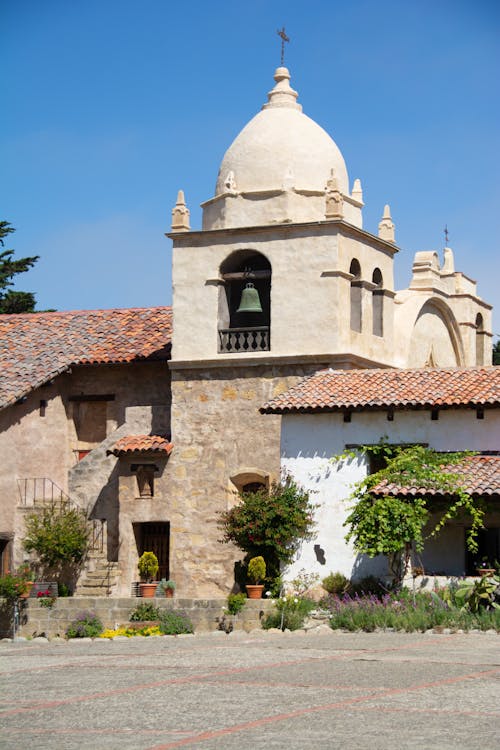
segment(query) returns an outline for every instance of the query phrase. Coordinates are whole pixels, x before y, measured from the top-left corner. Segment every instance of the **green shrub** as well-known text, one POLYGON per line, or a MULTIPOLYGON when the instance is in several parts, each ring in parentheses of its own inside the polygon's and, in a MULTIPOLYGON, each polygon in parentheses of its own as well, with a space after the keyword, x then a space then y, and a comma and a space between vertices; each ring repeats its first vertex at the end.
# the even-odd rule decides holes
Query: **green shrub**
POLYGON ((244 492, 240 494, 240 503, 228 510, 221 513, 219 517, 219 526, 222 532, 222 543, 233 543, 250 556, 262 556, 266 562, 267 576, 266 583, 270 584, 279 575, 281 564, 290 563, 301 542, 314 538, 314 512, 316 506, 311 503, 308 492, 302 489, 289 478, 279 483, 273 483, 269 490, 262 489, 255 492, 244 492))
POLYGON ((453 593, 454 600, 457 605, 472 612, 477 612, 481 609, 500 609, 500 605, 496 602, 497 594, 497 590, 500 585, 500 578, 497 576, 482 576, 478 581, 464 581, 457 586, 453 593))
POLYGON ((85 512, 79 508, 73 507, 68 504, 53 504, 38 511, 34 511, 28 514, 25 519, 26 533, 23 543, 24 548, 29 552, 36 552, 42 564, 53 568, 63 563, 81 563, 85 557, 88 549, 90 531, 85 512))
POLYGON ((173 635, 193 633, 194 629, 192 623, 184 611, 167 609, 160 612, 160 629, 163 635, 173 635))
POLYGON ((152 551, 145 551, 138 560, 138 570, 141 578, 148 582, 154 581, 159 569, 158 559, 152 551))
POLYGON ((263 556, 257 556, 252 558, 251 558, 248 564, 247 577, 251 584, 256 585, 263 581, 266 575, 266 565, 263 556))
POLYGON ((154 604, 150 603, 141 603, 132 611, 129 617, 130 621, 138 622, 151 621, 155 621, 159 619, 160 615, 160 610, 154 604))
POLYGON ((227 614, 236 615, 242 610, 245 605, 247 601, 247 596, 243 593, 238 593, 234 594, 229 594, 227 598, 227 605, 226 610, 227 614))
POLYGON ((275 604, 275 610, 264 617, 262 621, 262 627, 265 629, 276 628, 292 630, 300 629, 304 624, 305 619, 316 606, 315 602, 305 597, 297 597, 292 595, 288 595, 277 600, 275 604))
POLYGON ((95 637, 101 634, 104 628, 102 623, 95 613, 89 611, 79 613, 75 619, 70 624, 66 630, 66 634, 67 638, 72 638, 95 637))
POLYGON ((334 573, 332 572, 322 580, 322 585, 325 590, 330 594, 334 594, 341 595, 348 590, 349 586, 349 579, 341 573, 339 572, 334 573))

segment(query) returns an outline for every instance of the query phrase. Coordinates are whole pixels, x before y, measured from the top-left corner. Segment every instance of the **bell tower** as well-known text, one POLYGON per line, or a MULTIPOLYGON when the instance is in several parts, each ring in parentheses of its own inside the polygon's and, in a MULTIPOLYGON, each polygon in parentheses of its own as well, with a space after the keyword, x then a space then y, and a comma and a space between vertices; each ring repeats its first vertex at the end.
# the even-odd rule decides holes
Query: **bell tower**
POLYGON ((285 66, 275 71, 275 83, 262 110, 243 128, 223 157, 213 197, 203 204, 203 229, 191 230, 184 192, 180 191, 172 215, 174 333, 170 366, 172 374, 172 442, 176 445, 168 464, 172 538, 172 572, 184 592, 204 596, 227 594, 227 582, 233 580, 233 563, 242 555, 218 544, 217 512, 236 502, 239 488, 265 486, 280 477, 280 418, 260 415, 260 405, 321 367, 390 366, 392 353, 393 279, 394 235, 376 236, 365 231, 362 225, 363 193, 358 179, 350 190, 346 165, 338 146, 322 128, 303 113, 285 66))

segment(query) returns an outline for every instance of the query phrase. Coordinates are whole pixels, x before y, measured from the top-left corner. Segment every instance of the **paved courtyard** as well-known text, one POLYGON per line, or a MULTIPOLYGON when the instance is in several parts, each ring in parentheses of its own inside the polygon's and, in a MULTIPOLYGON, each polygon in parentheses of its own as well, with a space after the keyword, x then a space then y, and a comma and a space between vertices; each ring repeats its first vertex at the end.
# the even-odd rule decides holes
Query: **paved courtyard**
POLYGON ((398 749, 417 748, 497 750, 500 746, 500 637, 492 634, 413 634, 391 633, 355 634, 328 632, 305 634, 240 633, 92 642, 46 643, 34 641, 0 642, 1 690, 0 748, 84 750, 88 749, 161 750, 183 747, 204 750, 283 748, 290 750, 338 748, 398 749))

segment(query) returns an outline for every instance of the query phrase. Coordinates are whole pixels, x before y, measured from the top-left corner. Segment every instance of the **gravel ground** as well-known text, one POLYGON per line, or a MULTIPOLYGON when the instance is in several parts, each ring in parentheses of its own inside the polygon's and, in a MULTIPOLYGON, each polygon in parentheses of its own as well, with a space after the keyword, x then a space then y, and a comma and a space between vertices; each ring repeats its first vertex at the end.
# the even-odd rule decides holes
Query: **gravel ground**
POLYGON ((0 748, 84 750, 160 750, 183 747, 208 750, 282 748, 292 750, 368 747, 372 750, 416 748, 497 750, 500 745, 500 636, 491 633, 475 634, 340 633, 321 627, 310 633, 217 633, 189 636, 58 642, 30 641, 0 642, 1 688, 1 723, 0 748))

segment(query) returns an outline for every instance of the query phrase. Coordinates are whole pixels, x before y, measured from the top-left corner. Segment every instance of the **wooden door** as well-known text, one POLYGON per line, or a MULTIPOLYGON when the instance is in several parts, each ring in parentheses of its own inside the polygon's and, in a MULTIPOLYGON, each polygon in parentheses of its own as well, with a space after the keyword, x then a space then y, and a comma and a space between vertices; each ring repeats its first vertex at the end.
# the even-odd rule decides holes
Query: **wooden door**
POLYGON ((139 555, 146 551, 151 551, 158 557, 159 569, 157 579, 169 578, 169 554, 170 526, 170 522, 148 522, 140 524, 141 530, 141 537, 139 555))

